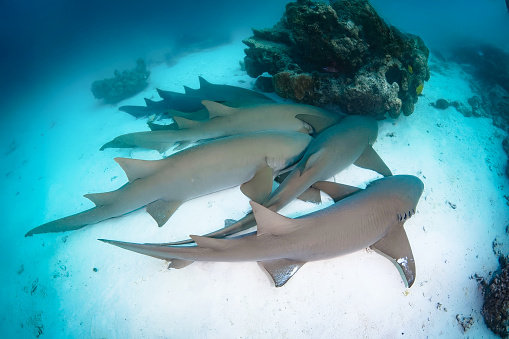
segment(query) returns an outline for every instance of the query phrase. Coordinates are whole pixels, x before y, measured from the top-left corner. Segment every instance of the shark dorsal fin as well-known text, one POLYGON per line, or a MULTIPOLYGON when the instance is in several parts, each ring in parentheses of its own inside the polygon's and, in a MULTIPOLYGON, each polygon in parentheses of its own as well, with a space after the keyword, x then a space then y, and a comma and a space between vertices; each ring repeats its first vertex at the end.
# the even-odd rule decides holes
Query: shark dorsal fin
POLYGON ((191 120, 181 117, 177 116, 173 116, 172 118, 175 122, 177 125, 179 129, 187 129, 192 128, 198 126, 201 122, 199 121, 191 120))
POLYGON ((357 187, 333 182, 323 181, 319 181, 312 185, 312 188, 318 189, 318 190, 322 191, 328 195, 336 202, 337 202, 360 191, 361 189, 357 187))
POLYGON ((155 106, 156 104, 157 103, 153 100, 146 98, 144 98, 145 103, 147 107, 155 106))
POLYGON ((258 169, 253 178, 246 182, 241 185, 240 188, 243 194, 250 198, 252 200, 261 203, 268 197, 272 190, 273 176, 273 169, 267 165, 262 167, 258 169))
POLYGON ((411 287, 415 280, 416 272, 415 263, 411 247, 402 222, 401 222, 394 225, 382 239, 370 246, 373 250, 389 259, 396 267, 400 273, 404 282, 407 287, 411 287))
POLYGON ((299 228, 299 224, 295 219, 288 218, 270 210, 267 208, 253 201, 250 202, 257 224, 257 235, 259 236, 264 234, 279 235, 290 233, 294 231, 299 228))
POLYGON ((209 118, 211 119, 217 117, 221 117, 230 115, 235 113, 239 111, 238 110, 237 108, 233 108, 213 101, 207 100, 203 100, 202 103, 205 106, 209 112, 209 118))
POLYGON ((372 170, 377 172, 384 176, 390 176, 393 174, 388 167, 372 147, 373 146, 367 145, 364 151, 361 155, 354 163, 357 166, 363 168, 372 170))
POLYGON ((229 239, 219 239, 203 236, 191 235, 190 238, 196 243, 198 247, 204 248, 208 248, 214 250, 221 251, 219 250, 224 250, 234 245, 233 241, 229 239))
POLYGON ((183 88, 184 86, 184 90, 185 94, 193 94, 199 90, 197 89, 193 89, 189 87, 184 85, 183 88))
POLYGON ((297 167, 300 172, 301 175, 305 172, 320 160, 325 152, 322 148, 316 152, 311 154, 307 159, 303 159, 298 163, 297 167))
POLYGON ((257 262, 271 277, 276 287, 280 287, 284 285, 306 262, 302 262, 288 259, 273 259, 275 260, 261 261, 257 262))
POLYGON ((182 204, 182 202, 178 201, 174 201, 156 200, 146 206, 146 210, 153 218, 157 223, 159 227, 162 227, 182 204))
POLYGON ((153 174, 157 171, 164 165, 162 162, 155 160, 143 160, 124 158, 118 157, 113 159, 119 164, 126 174, 128 178, 129 182, 131 182, 137 179, 146 177, 153 174))
POLYGON ((205 87, 209 87, 213 85, 202 77, 200 76, 198 77, 199 79, 200 89, 204 89, 205 87))

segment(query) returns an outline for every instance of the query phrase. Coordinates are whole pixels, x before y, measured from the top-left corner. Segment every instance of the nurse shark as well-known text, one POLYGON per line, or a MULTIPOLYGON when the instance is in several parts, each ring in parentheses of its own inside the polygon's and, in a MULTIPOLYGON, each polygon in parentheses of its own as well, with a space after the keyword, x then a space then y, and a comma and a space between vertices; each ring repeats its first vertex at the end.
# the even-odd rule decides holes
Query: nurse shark
POLYGON ((239 185, 244 194, 256 201, 262 201, 271 193, 274 176, 281 171, 292 165, 300 159, 312 138, 305 133, 266 131, 224 138, 178 152, 163 160, 149 161, 120 158, 114 159, 126 172, 129 182, 116 191, 84 195, 97 205, 86 211, 43 224, 29 231, 25 236, 31 236, 39 233, 60 232, 78 229, 88 224, 96 223, 109 218, 116 217, 146 206, 147 211, 161 227, 185 201, 239 185))
POLYGON ((182 268, 196 261, 238 262, 257 261, 261 267, 269 273, 276 287, 283 286, 306 262, 328 259, 354 252, 369 247, 387 258, 396 265, 406 286, 411 287, 415 280, 416 274, 415 261, 407 235, 403 224, 413 215, 424 187, 422 181, 417 177, 406 175, 398 175, 374 181, 364 190, 337 184, 337 194, 332 197, 339 201, 327 208, 293 219, 282 216, 254 202, 251 203, 258 227, 255 233, 232 239, 218 239, 200 236, 191 236, 197 246, 170 246, 162 244, 140 244, 100 239, 101 241, 138 253, 169 261, 169 268, 182 268), (347 192, 346 198, 342 192, 347 192))

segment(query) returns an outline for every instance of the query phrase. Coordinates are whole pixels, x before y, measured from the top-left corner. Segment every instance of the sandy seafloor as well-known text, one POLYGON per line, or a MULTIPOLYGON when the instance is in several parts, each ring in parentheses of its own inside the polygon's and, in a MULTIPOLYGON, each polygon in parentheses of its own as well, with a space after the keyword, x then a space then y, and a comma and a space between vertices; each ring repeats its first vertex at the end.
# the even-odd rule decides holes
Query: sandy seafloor
MULTIPOLYGON (((255 338, 427 338, 487 338, 495 336, 486 328, 481 315, 482 295, 472 274, 486 276, 499 266, 491 246, 494 239, 509 244, 506 228, 509 222, 509 211, 507 207, 508 179, 504 174, 507 158, 500 145, 505 133, 492 125, 490 118, 465 118, 453 108, 440 111, 428 105, 439 98, 465 102, 473 95, 470 83, 475 81, 452 64, 443 75, 433 71, 412 116, 379 122, 379 138, 374 147, 395 174, 411 174, 423 179, 425 189, 415 215, 405 225, 417 265, 416 283, 406 290, 398 272, 388 260, 373 252, 362 251, 334 259, 306 264, 284 287, 276 288, 256 263, 195 263, 184 269, 168 271, 164 261, 130 252, 96 241, 101 238, 138 242, 162 242, 182 239, 191 234, 203 234, 221 227, 226 218, 241 218, 249 209, 248 200, 237 187, 185 203, 163 228, 159 228, 144 209, 72 232, 23 237, 28 230, 44 222, 84 210, 93 206, 82 194, 116 189, 126 182, 126 176, 112 158, 119 156, 148 159, 161 158, 156 151, 120 149, 99 150, 100 146, 120 134, 147 129, 145 120, 137 120, 113 106, 98 103, 89 92, 92 79, 86 77, 72 81, 57 92, 49 90, 28 106, 42 111, 28 120, 18 113, 2 135, 2 166, 0 174, 2 217, 2 277, 0 331, 2 337, 147 338, 168 337, 255 338), (456 319, 457 315, 474 317, 475 323, 465 335, 456 319)), ((199 74, 211 82, 252 88, 254 81, 240 70, 238 61, 243 58, 243 44, 236 43, 182 57, 172 68, 162 64, 151 67, 150 83, 145 91, 119 104, 143 104, 143 97, 158 99, 155 88, 182 91, 182 84, 197 88, 199 74)), ((378 174, 352 166, 332 180, 363 187, 378 174)), ((281 210, 283 215, 296 216, 329 205, 330 199, 320 206, 298 201, 281 210)))

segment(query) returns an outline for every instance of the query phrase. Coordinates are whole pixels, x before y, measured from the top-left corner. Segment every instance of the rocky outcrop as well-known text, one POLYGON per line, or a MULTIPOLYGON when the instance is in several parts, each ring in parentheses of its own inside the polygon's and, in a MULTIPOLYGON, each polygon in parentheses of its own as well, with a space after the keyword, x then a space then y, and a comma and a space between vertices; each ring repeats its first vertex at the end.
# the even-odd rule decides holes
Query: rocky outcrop
POLYGON ((386 24, 366 0, 343 0, 333 1, 330 5, 306 0, 288 3, 281 21, 269 29, 253 29, 254 35, 243 42, 249 47, 245 51, 245 68, 250 77, 257 77, 266 72, 272 75, 275 91, 278 95, 300 102, 347 113, 367 115, 382 119, 387 115, 396 119, 402 111, 406 116, 412 113, 418 97, 430 75, 428 64, 429 52, 424 43, 419 37, 401 32, 397 29, 386 24))

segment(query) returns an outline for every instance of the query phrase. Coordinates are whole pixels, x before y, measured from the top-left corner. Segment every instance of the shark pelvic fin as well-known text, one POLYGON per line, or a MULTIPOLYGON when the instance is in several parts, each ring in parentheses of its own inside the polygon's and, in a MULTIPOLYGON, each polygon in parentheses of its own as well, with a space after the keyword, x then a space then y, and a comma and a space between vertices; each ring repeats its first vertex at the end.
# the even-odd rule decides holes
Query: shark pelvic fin
POLYGON ((254 201, 261 203, 268 197, 272 190, 273 176, 273 169, 267 165, 257 170, 253 178, 247 182, 243 183, 240 187, 242 193, 254 201))
POLYGON ((259 266, 263 268, 271 277, 276 287, 280 287, 284 285, 305 263, 288 259, 274 259, 276 260, 260 261, 258 262, 259 266))
POLYGON ((281 235, 293 232, 300 227, 299 223, 295 220, 281 215, 253 201, 250 202, 257 224, 257 235, 259 236, 265 234, 277 235, 281 235))
POLYGON ((311 187, 307 189, 307 190, 297 197, 300 200, 317 204, 321 203, 321 199, 320 190, 313 187, 311 187))
POLYGON ((224 250, 234 245, 234 241, 227 239, 220 239, 212 238, 204 236, 191 235, 190 238, 196 243, 198 247, 207 248, 214 250, 221 251, 219 250, 224 250))
POLYGON ((178 130, 179 128, 179 127, 176 123, 166 124, 159 124, 149 121, 148 120, 147 124, 151 131, 168 130, 178 130))
POLYGON ((207 100, 203 100, 202 103, 205 106, 209 112, 209 118, 211 119, 217 117, 221 117, 230 115, 235 113, 238 112, 238 109, 221 104, 217 102, 207 100))
POLYGON ((144 160, 125 158, 118 157, 113 159, 119 164, 126 174, 128 178, 129 182, 131 182, 137 179, 142 178, 149 176, 153 174, 159 170, 163 164, 161 162, 157 161, 144 160))
POLYGON ((322 191, 331 197, 335 201, 333 202, 337 202, 356 193, 362 189, 352 186, 337 183, 333 182, 323 181, 319 181, 312 185, 312 188, 318 189, 318 190, 322 191))
POLYGON ((416 272, 415 262, 409 241, 402 223, 395 224, 384 237, 374 244, 370 246, 373 250, 390 260, 396 267, 400 273, 404 282, 407 287, 411 287, 415 280, 416 272))
POLYGON ((159 227, 162 227, 182 204, 182 202, 178 201, 171 201, 157 200, 147 205, 146 210, 154 219, 157 223, 159 227))
POLYGON ((169 265, 168 268, 169 269, 173 268, 176 269, 180 269, 186 267, 194 262, 195 261, 180 259, 175 259, 171 260, 169 265))
POLYGON ((200 121, 192 120, 177 116, 172 116, 173 119, 177 125, 179 129, 187 129, 195 127, 201 124, 201 122, 200 121))
POLYGON ((363 168, 372 170, 377 172, 384 176, 392 176, 392 173, 388 167, 372 147, 373 146, 367 145, 364 151, 361 155, 353 164, 357 166, 363 168))
POLYGON ((318 133, 329 127, 330 127, 331 123, 325 119, 321 117, 313 115, 303 114, 299 114, 294 117, 308 124, 313 128, 314 132, 318 133))

